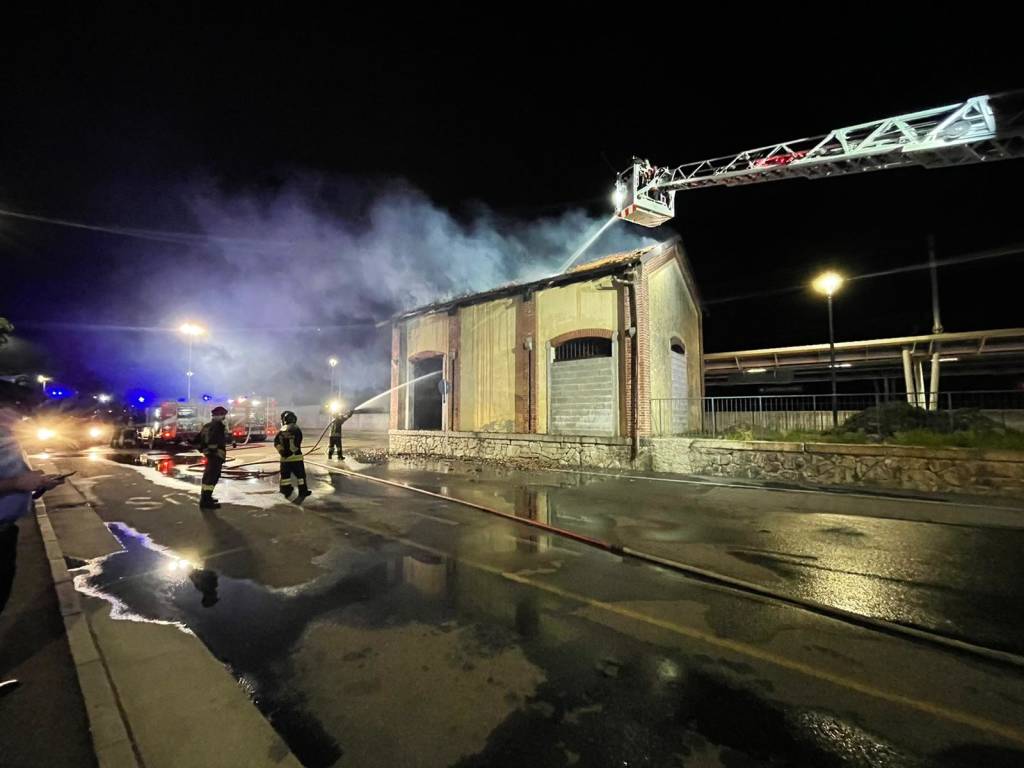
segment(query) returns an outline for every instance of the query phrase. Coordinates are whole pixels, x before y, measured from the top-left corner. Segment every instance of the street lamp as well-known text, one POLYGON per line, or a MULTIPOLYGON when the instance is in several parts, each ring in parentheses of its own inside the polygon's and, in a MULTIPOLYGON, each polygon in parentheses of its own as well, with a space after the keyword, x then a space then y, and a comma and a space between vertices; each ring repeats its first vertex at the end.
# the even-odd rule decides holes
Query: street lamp
POLYGON ((335 369, 339 362, 337 358, 332 356, 327 361, 330 368, 330 393, 332 397, 334 395, 335 369))
POLYGON ((832 427, 838 426, 837 389, 833 311, 833 296, 843 284, 844 278, 838 273, 834 271, 826 271, 817 276, 811 285, 815 291, 827 296, 828 308, 830 356, 831 391, 832 427))
POLYGON ((192 370, 192 346, 194 339, 198 336, 205 334, 205 329, 197 324, 186 322, 179 327, 179 332, 185 335, 187 339, 188 357, 188 367, 186 372, 187 382, 187 394, 186 401, 191 403, 191 380, 194 374, 192 370))

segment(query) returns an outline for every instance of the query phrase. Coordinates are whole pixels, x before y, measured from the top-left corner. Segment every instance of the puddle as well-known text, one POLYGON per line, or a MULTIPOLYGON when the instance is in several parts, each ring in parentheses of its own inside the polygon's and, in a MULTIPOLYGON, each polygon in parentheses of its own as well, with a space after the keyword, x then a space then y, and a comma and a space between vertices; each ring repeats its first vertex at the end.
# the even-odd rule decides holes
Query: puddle
MULTIPOLYGON (((202 471, 206 463, 205 457, 195 451, 170 452, 158 451, 150 451, 141 453, 130 453, 126 452, 98 454, 97 457, 127 466, 153 468, 163 476, 185 481, 197 485, 201 485, 202 471)), ((277 469, 277 464, 274 460, 258 466, 249 466, 239 469, 234 465, 244 463, 230 456, 222 471, 221 481, 259 479, 275 474, 277 469)))

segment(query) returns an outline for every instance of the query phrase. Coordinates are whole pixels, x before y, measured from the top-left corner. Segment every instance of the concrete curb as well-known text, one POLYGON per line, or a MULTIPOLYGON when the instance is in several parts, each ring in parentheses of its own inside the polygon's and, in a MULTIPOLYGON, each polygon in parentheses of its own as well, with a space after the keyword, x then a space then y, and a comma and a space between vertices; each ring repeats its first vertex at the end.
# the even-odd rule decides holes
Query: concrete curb
POLYGON ((76 673, 87 713, 95 755, 100 768, 136 768, 140 765, 127 723, 106 665, 94 641, 91 629, 65 562, 64 554, 46 510, 45 503, 40 499, 35 502, 35 515, 42 537, 76 673))
POLYGON ((94 751, 99 768, 118 768, 198 766, 233 768, 238 765, 299 768, 299 761, 227 667, 193 634, 144 622, 121 622, 79 592, 66 566, 65 549, 75 561, 89 561, 123 550, 104 524, 97 508, 102 506, 86 487, 53 496, 49 505, 39 504, 36 512, 87 713, 94 751), (170 698, 164 694, 171 678, 186 694, 170 698), (97 526, 76 518, 94 515, 97 526))

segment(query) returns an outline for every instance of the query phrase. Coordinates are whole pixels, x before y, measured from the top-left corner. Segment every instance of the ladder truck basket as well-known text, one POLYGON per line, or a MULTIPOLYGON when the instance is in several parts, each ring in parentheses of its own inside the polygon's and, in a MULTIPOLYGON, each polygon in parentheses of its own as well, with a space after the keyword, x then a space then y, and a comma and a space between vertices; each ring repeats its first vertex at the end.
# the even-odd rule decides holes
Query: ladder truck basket
POLYGON ((660 170, 641 160, 635 160, 632 166, 621 173, 618 178, 615 190, 616 215, 620 218, 642 226, 654 228, 674 218, 674 192, 657 188, 646 189, 658 176, 660 170))

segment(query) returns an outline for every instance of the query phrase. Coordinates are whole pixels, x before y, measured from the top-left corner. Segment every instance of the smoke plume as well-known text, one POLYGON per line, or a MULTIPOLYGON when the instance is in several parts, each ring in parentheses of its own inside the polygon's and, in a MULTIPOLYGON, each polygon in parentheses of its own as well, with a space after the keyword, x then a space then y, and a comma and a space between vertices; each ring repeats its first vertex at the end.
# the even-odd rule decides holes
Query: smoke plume
MULTIPOLYGON (((166 243, 133 241, 114 252, 111 267, 94 277, 99 294, 130 281, 135 286, 121 308, 141 301, 133 317, 149 319, 138 331, 85 333, 73 350, 97 376, 123 391, 137 386, 167 398, 185 395, 186 341, 171 330, 186 319, 207 326, 210 334, 193 344, 193 399, 207 392, 218 399, 247 392, 276 397, 282 404, 322 403, 329 388, 328 356, 339 357, 338 375, 343 393, 353 398, 388 386, 391 331, 385 322, 394 312, 444 298, 549 275, 604 221, 578 209, 534 220, 511 219, 480 206, 461 216, 434 205, 424 193, 402 182, 362 187, 353 183, 300 179, 273 193, 237 194, 208 183, 185 191, 181 197, 202 238, 185 235, 166 243)), ((581 261, 653 242, 622 223, 603 234, 581 261)), ((105 316, 113 322, 124 322, 115 305, 105 316)))

